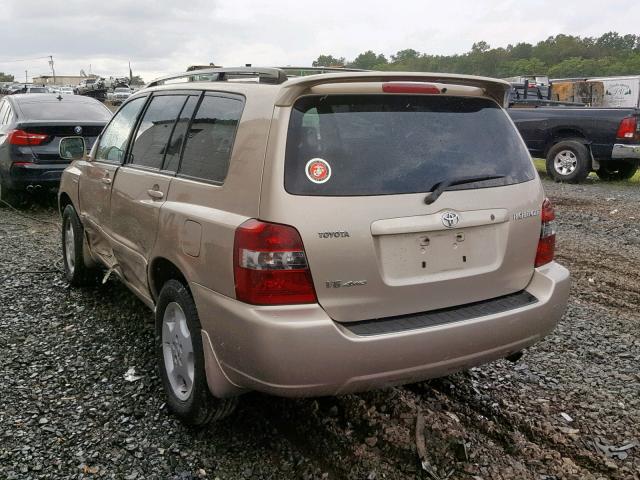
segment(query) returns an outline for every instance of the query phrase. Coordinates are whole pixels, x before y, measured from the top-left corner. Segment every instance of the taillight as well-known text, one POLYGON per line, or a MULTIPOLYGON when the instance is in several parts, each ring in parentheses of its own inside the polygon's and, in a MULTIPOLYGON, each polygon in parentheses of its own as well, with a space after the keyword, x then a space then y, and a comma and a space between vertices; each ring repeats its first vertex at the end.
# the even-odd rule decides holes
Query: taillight
POLYGON ((421 94, 440 94, 441 92, 439 88, 434 85, 421 82, 388 82, 382 84, 382 89, 384 93, 398 93, 421 94))
POLYGON ((635 117, 626 117, 620 122, 619 127, 617 131, 616 138, 621 139, 631 139, 635 136, 637 129, 637 122, 635 117))
POLYGON ((36 133, 32 133, 21 130, 13 130, 8 133, 7 137, 9 144, 13 145, 24 146, 34 146, 42 144, 49 136, 45 134, 36 133))
POLYGON ((259 305, 277 305, 315 303, 317 299, 302 240, 297 230, 290 226, 250 219, 238 227, 235 234, 234 251, 234 267, 236 298, 247 303, 259 305))
POLYGON ((535 261, 535 267, 539 267, 553 261, 555 253, 555 240, 556 236, 555 225, 555 214, 553 206, 547 197, 542 203, 541 216, 541 231, 535 261))

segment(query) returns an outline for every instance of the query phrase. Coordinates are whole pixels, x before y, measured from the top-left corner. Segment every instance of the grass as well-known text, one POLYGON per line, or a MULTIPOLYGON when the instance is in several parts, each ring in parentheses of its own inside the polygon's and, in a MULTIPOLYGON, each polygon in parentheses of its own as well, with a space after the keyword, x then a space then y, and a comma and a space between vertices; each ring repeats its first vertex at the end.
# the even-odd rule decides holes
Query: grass
MULTIPOLYGON (((618 185, 623 185, 636 186, 640 185, 640 169, 631 179, 623 181, 611 182, 604 182, 598 178, 594 172, 590 173, 588 180, 591 181, 603 183, 610 183, 618 185)), ((535 166, 539 173, 542 178, 549 178, 546 172, 545 160, 540 158, 534 158, 533 161, 535 166)))

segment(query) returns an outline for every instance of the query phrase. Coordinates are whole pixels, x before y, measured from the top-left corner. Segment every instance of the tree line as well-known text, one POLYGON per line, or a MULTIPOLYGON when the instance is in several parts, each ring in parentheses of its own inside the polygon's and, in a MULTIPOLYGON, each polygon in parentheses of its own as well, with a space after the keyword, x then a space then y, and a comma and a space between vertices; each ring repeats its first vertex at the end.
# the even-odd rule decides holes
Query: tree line
POLYGON ((506 77, 520 75, 545 74, 553 78, 628 75, 640 75, 640 35, 629 34, 621 35, 615 32, 609 32, 597 37, 584 37, 560 34, 534 44, 522 42, 505 47, 492 48, 486 41, 480 41, 473 44, 471 50, 465 53, 452 55, 436 55, 425 53, 412 49, 401 50, 388 58, 383 54, 369 50, 360 54, 350 61, 344 58, 326 54, 322 54, 313 62, 313 66, 340 66, 376 70, 417 71, 443 72, 481 75, 493 77, 506 77))

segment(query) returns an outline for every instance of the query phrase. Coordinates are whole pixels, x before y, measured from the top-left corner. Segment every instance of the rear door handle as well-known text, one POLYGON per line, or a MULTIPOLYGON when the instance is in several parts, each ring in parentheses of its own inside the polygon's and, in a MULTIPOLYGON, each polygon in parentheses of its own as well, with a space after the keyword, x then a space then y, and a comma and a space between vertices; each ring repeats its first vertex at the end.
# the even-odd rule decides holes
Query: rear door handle
POLYGON ((147 194, 152 198, 157 199, 161 199, 164 197, 164 193, 162 191, 155 189, 149 189, 148 191, 147 189, 147 194))

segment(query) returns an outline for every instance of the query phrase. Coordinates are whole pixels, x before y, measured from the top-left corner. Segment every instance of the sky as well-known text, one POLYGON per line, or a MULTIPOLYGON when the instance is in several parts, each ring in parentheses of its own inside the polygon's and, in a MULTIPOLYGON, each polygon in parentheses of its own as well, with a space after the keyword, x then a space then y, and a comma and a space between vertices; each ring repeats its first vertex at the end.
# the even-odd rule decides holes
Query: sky
POLYGON ((134 75, 141 75, 146 82, 165 74, 184 71, 188 65, 214 63, 225 66, 235 66, 250 63, 256 66, 309 65, 322 53, 350 59, 369 49, 389 56, 402 49, 411 48, 428 54, 452 54, 468 52, 474 42, 485 40, 494 48, 522 42, 534 43, 560 33, 584 36, 598 36, 608 31, 639 34, 640 4, 637 0, 582 1, 460 0, 447 2, 423 0, 325 0, 313 2, 286 0, 152 0, 65 0, 59 3, 48 0, 0 0, 0 71, 13 74, 20 80, 37 75, 51 74, 47 56, 53 55, 57 75, 78 75, 81 69, 105 76, 127 76, 130 61, 134 75))

